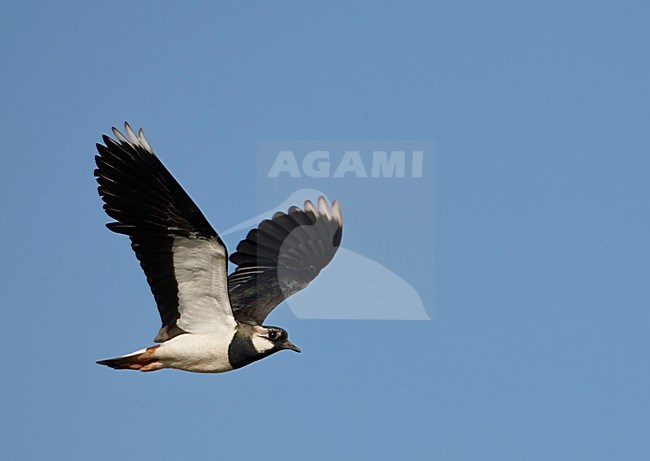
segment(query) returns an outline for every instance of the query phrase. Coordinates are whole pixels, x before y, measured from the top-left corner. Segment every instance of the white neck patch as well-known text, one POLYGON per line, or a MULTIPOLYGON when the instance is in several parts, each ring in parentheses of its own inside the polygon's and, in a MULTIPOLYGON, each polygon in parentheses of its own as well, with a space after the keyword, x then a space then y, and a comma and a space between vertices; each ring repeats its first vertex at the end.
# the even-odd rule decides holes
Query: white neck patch
POLYGON ((257 352, 262 353, 266 352, 270 350, 274 347, 274 343, 267 338, 260 336, 258 331, 254 331, 251 340, 253 345, 257 352))

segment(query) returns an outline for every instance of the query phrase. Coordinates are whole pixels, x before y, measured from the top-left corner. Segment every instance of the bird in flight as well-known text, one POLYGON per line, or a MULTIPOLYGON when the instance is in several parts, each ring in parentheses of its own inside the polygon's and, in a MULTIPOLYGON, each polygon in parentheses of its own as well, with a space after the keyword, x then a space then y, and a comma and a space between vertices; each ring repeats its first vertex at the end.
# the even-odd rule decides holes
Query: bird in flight
POLYGON ((340 244, 342 233, 342 218, 338 200, 329 203, 321 195, 315 204, 306 200, 303 209, 293 206, 264 220, 247 234, 229 259, 237 268, 228 276, 228 254, 224 243, 195 204, 154 153, 140 128, 138 134, 125 122, 126 137, 113 127, 114 139, 103 135, 104 145, 97 144, 95 176, 105 212, 115 221, 106 225, 111 231, 129 236, 132 248, 143 269, 159 310, 162 326, 154 340, 158 344, 125 355, 96 362, 117 369, 128 369, 146 372, 167 368, 206 373, 218 373, 237 369, 282 350, 301 351, 289 339, 284 328, 262 325, 270 312, 286 298, 306 287, 333 258, 340 244))

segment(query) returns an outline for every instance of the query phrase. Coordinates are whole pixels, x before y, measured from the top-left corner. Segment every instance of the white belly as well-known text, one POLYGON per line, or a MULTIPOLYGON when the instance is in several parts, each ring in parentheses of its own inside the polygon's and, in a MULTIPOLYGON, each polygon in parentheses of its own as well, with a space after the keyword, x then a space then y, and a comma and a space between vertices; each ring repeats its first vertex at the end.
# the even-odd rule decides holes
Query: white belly
POLYGON ((218 373, 232 370, 228 357, 228 348, 234 333, 217 335, 203 334, 183 334, 163 343, 154 353, 154 357, 166 368, 174 368, 193 372, 212 373, 218 373))

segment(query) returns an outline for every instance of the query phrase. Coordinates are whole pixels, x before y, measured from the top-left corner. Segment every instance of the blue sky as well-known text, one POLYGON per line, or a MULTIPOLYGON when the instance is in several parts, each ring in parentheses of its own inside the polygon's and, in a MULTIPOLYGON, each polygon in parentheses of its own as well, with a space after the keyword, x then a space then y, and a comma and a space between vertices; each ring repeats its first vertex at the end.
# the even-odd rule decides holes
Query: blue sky
MULTIPOLYGON (((291 459, 592 460, 649 458, 650 244, 650 70, 647 2, 403 2, 275 2, 110 2, 3 2, 0 13, 0 134, 2 138, 0 181, 3 313, 0 432, 1 459, 226 459, 230 456, 291 459), (149 345, 159 325, 155 305, 126 239, 108 232, 92 174, 95 141, 125 119, 144 128, 155 150, 199 204, 217 230, 229 228, 259 212, 258 143, 263 140, 430 140, 436 145, 430 208, 414 207, 401 188, 386 179, 381 203, 358 198, 359 183, 349 180, 350 189, 323 186, 342 201, 345 217, 344 248, 377 258, 390 255, 391 267, 404 279, 436 287, 423 298, 432 321, 299 320, 283 305, 269 320, 286 328, 304 354, 281 353, 231 374, 199 375, 171 371, 143 374, 111 371, 93 361, 149 345), (396 213, 396 224, 372 226, 370 209, 396 213), (428 250, 423 258, 411 256, 419 244, 428 250)), ((232 249, 241 235, 231 234, 225 241, 232 249)), ((343 290, 336 308, 348 301, 343 290)))

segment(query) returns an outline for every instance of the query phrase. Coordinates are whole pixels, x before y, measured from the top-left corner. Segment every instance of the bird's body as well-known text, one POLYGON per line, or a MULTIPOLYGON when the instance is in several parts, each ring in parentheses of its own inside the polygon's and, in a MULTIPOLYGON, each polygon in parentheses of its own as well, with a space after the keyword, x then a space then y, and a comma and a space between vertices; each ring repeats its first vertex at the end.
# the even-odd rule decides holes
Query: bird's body
POLYGON ((305 287, 333 257, 340 243, 342 222, 337 200, 330 207, 322 196, 316 206, 307 200, 304 210, 292 206, 287 213, 278 212, 249 233, 229 259, 239 267, 228 276, 226 247, 194 203, 154 154, 142 131, 138 135, 125 123, 127 138, 113 127, 117 141, 104 135, 104 145, 98 144, 96 175, 105 211, 117 221, 108 224, 109 229, 129 236, 157 303, 162 325, 154 341, 159 344, 122 356, 97 362, 113 368, 151 371, 168 368, 204 373, 218 373, 240 368, 283 349, 301 351, 288 340, 287 332, 280 328, 261 325, 270 311, 287 297, 305 287))
POLYGON ((209 334, 201 334, 197 335, 180 335, 164 343, 160 347, 153 351, 153 358, 157 360, 161 367, 173 368, 196 372, 208 372, 208 373, 229 371, 233 369, 228 360, 228 346, 232 337, 209 334))
POLYGON ((231 335, 199 334, 186 334, 178 336, 155 347, 136 352, 143 366, 140 371, 152 371, 164 368, 172 368, 194 372, 207 373, 217 373, 229 371, 234 369, 229 360, 228 348, 235 332, 231 335))

